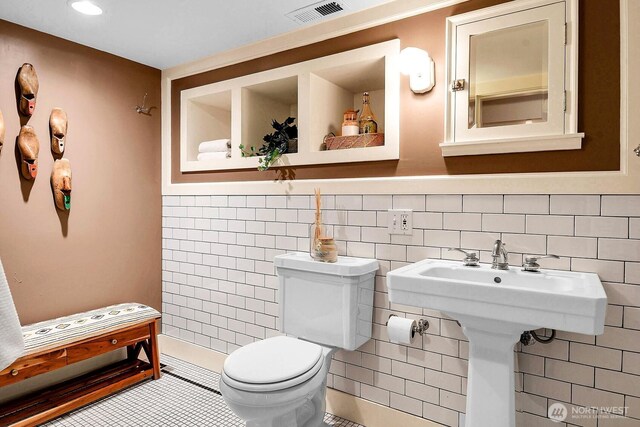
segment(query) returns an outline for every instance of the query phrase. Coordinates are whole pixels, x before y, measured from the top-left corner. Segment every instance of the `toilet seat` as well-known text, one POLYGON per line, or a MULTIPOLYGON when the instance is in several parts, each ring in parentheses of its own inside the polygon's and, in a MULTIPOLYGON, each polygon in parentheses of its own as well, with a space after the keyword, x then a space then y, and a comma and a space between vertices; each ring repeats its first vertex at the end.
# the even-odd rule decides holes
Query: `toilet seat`
POLYGON ((258 392, 264 392, 281 390, 301 384, 314 376, 321 368, 324 363, 322 347, 313 343, 285 336, 280 336, 256 342, 240 348, 227 357, 223 369, 223 380, 230 386, 240 390, 258 392))

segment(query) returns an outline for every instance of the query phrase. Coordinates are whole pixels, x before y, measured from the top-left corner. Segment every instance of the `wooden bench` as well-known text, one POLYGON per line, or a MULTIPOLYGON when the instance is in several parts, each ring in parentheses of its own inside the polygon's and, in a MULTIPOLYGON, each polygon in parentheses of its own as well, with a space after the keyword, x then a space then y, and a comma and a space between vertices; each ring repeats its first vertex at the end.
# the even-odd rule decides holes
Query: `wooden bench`
POLYGON ((149 378, 160 379, 160 366, 157 339, 159 312, 147 306, 135 303, 126 303, 22 327, 25 344, 25 354, 0 373, 0 387, 16 383, 46 372, 50 372, 83 360, 121 348, 127 347, 127 359, 118 362, 26 396, 22 396, 0 405, 0 426, 35 426, 149 378), (149 362, 138 359, 142 349, 146 355, 149 362))

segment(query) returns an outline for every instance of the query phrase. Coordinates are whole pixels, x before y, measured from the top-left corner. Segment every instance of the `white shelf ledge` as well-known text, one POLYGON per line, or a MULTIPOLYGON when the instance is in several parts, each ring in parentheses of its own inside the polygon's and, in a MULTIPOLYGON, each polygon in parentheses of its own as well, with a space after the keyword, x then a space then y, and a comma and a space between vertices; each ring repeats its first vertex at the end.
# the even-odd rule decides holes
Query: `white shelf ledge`
POLYGON ((440 144, 443 157, 474 155, 497 154, 531 152, 565 150, 576 150, 581 149, 584 133, 574 133, 561 135, 498 139, 471 141, 467 141, 445 142, 440 144))

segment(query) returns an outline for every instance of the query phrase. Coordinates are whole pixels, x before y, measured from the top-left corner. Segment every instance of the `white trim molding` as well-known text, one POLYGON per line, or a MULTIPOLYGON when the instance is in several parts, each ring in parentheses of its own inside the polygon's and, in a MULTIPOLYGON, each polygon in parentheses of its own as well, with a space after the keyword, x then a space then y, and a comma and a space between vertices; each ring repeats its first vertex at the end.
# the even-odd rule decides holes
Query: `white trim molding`
POLYGON ((171 81, 182 77, 301 46, 427 12, 461 2, 461 0, 440 2, 431 0, 425 7, 424 0, 407 0, 390 2, 364 11, 322 23, 196 62, 162 71, 162 195, 257 194, 313 194, 313 189, 321 185, 324 193, 345 194, 410 194, 414 193, 453 194, 640 194, 640 159, 633 154, 633 150, 640 140, 640 120, 630 120, 632 112, 640 111, 640 80, 628 77, 640 75, 640 39, 635 35, 640 34, 640 1, 620 0, 620 91, 620 170, 610 171, 546 173, 456 175, 310 180, 193 183, 171 183, 171 81))

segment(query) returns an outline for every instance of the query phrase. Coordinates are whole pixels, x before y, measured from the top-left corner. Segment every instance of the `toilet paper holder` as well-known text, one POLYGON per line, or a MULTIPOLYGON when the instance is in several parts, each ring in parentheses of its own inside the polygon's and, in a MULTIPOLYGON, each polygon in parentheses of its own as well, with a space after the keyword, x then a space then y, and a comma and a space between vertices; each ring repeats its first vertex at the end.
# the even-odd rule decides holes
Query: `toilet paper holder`
MULTIPOLYGON (((417 321, 417 325, 412 327, 412 337, 418 334, 421 336, 428 330, 429 326, 429 322, 425 319, 420 319, 417 321)), ((394 314, 390 314, 385 326, 388 325, 388 321, 393 317, 397 317, 398 316, 394 314)))

